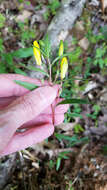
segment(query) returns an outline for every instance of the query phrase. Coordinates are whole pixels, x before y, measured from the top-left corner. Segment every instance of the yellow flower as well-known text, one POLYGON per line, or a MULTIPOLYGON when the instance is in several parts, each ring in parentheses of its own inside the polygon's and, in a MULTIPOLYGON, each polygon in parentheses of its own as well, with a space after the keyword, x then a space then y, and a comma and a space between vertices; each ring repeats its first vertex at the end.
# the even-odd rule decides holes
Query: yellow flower
POLYGON ((60 41, 59 50, 59 56, 62 56, 64 51, 64 49, 63 40, 60 41))
POLYGON ((61 80, 63 80, 64 79, 68 69, 68 62, 66 57, 63 57, 61 61, 60 68, 61 74, 60 72, 61 80))
POLYGON ((41 57, 40 47, 37 41, 34 41, 33 44, 33 50, 34 56, 36 60, 37 65, 41 65, 42 64, 41 57), (37 47, 37 48, 36 49, 36 47, 37 47))

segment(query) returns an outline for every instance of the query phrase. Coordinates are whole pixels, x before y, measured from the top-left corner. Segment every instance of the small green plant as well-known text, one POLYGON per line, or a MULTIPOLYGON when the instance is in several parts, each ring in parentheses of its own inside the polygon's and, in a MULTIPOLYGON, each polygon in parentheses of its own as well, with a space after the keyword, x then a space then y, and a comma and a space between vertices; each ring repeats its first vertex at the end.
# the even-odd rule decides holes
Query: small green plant
POLYGON ((68 159, 70 158, 66 155, 70 152, 68 151, 63 152, 59 153, 59 154, 57 158, 56 165, 56 170, 58 171, 61 165, 62 158, 63 159, 68 159))
POLYGON ((3 62, 0 62, 0 74, 5 73, 7 73, 5 65, 3 62))
MULTIPOLYGON (((67 143, 67 147, 71 147, 81 142, 81 143, 85 143, 84 142, 86 143, 88 140, 88 138, 86 137, 78 139, 80 138, 76 135, 72 136, 73 137, 65 135, 57 133, 55 133, 56 138, 60 141, 64 140, 65 141, 67 142, 66 145, 67 143)), ((68 155, 71 151, 65 151, 63 152, 62 152, 58 155, 56 163, 56 170, 58 171, 61 165, 62 158, 63 159, 68 159, 69 158, 68 155)))
POLYGON ((73 183, 71 179, 69 182, 69 185, 67 185, 67 189, 65 190, 74 190, 72 183, 73 183))
POLYGON ((67 143, 67 147, 71 147, 79 143, 86 143, 88 141, 88 137, 79 138, 79 136, 77 135, 71 136, 73 137, 65 135, 57 133, 55 133, 55 137, 60 141, 65 140, 67 143))
POLYGON ((26 2, 25 0, 25 4, 29 6, 31 5, 31 2, 27 0, 26 2))
POLYGON ((87 114, 87 116, 95 120, 96 120, 99 113, 101 109, 102 108, 98 105, 94 105, 93 108, 93 113, 91 114, 87 114))
POLYGON ((24 46, 26 45, 24 44, 27 44, 30 40, 31 39, 35 38, 35 29, 30 29, 28 26, 28 20, 25 20, 25 22, 18 22, 18 26, 19 28, 20 29, 16 30, 16 34, 21 37, 21 41, 24 46))
MULTIPOLYGON (((33 54, 32 48, 21 48, 17 50, 12 52, 6 53, 2 52, 0 59, 0 73, 9 73, 13 72, 15 73, 27 75, 26 72, 25 72, 21 69, 19 68, 22 67, 20 63, 19 62, 17 66, 17 63, 15 63, 14 59, 18 59, 22 60, 20 59, 31 57, 33 54)), ((25 67, 24 68, 27 66, 25 65, 24 65, 25 67)), ((29 68, 30 70, 32 69, 30 68, 29 68)))
POLYGON ((99 32, 99 34, 95 35, 92 33, 92 31, 90 27, 89 29, 86 36, 89 40, 91 42, 90 51, 90 55, 93 50, 93 46, 94 48, 95 44, 98 46, 94 52, 93 56, 87 58, 88 67, 88 71, 89 71, 92 65, 99 66, 99 67, 101 70, 107 67, 107 56, 106 58, 107 50, 107 41, 106 43, 107 35, 107 27, 105 26, 101 28, 99 32))
POLYGON ((0 39, 0 53, 3 53, 4 51, 3 39, 1 37, 0 39))
POLYGON ((46 20, 50 17, 48 16, 55 15, 57 10, 60 6, 60 4, 59 0, 49 0, 48 3, 50 4, 48 4, 46 12, 45 11, 44 16, 45 20, 46 20))
POLYGON ((103 35, 103 39, 107 40, 107 26, 106 25, 102 27, 101 30, 101 34, 103 35))
POLYGON ((84 130, 82 126, 80 124, 76 124, 74 127, 74 132, 77 134, 81 132, 84 132, 84 130))
POLYGON ((93 63, 95 65, 99 65, 99 66, 102 70, 106 65, 107 67, 107 56, 106 58, 107 50, 107 46, 105 42, 104 44, 103 42, 102 47, 97 48, 96 51, 95 55, 95 59, 93 63))
POLYGON ((67 117, 70 118, 68 117, 73 118, 79 117, 81 120, 83 118, 81 114, 79 113, 81 113, 81 109, 79 104, 74 104, 72 109, 72 113, 70 109, 67 113, 67 117))
POLYGON ((48 6, 53 16, 54 15, 55 15, 57 10, 60 6, 60 4, 59 0, 49 0, 49 6, 48 6))
POLYGON ((18 186, 17 185, 15 186, 10 188, 10 190, 17 190, 18 186))
POLYGON ((5 21, 6 19, 4 15, 0 13, 0 28, 3 28, 5 24, 5 21))

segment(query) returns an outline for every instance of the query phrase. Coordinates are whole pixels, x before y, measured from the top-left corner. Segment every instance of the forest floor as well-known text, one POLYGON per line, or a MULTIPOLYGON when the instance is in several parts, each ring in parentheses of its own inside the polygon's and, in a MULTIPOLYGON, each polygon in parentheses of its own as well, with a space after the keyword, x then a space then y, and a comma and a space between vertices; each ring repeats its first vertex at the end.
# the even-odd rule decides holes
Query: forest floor
MULTIPOLYGON (((70 30, 66 40, 65 41, 65 45, 68 52, 72 51, 72 35, 74 41, 73 45, 78 46, 82 49, 81 59, 84 63, 82 66, 82 77, 86 76, 86 82, 76 81, 73 91, 79 83, 77 91, 79 95, 81 94, 94 102, 94 105, 90 104, 78 106, 71 106, 74 116, 65 115, 64 123, 55 127, 55 134, 53 135, 47 140, 39 144, 33 146, 19 153, 16 153, 11 156, 15 156, 13 165, 6 179, 6 182, 4 186, 1 190, 74 190, 107 190, 107 71, 106 73, 107 65, 107 60, 104 53, 98 58, 106 62, 97 64, 97 53, 94 57, 93 51, 96 52, 96 48, 101 48, 102 46, 107 55, 107 14, 106 5, 101 4, 98 0, 94 1, 89 1, 85 6, 82 14, 76 21, 72 30, 70 30), (104 39, 100 41, 95 38, 101 28, 106 27, 103 31, 104 39), (88 57, 92 57, 89 60, 90 68, 86 65, 88 57), (95 65, 92 65, 91 62, 96 60, 95 65), (79 93, 80 88, 83 90, 79 93)), ((2 54, 11 52, 23 48, 31 47, 33 41, 42 39, 46 31, 58 9, 60 9, 61 1, 55 0, 53 4, 50 4, 48 0, 31 0, 27 1, 19 0, 20 1, 12 0, 11 1, 5 0, 0 2, 0 18, 1 16, 0 25, 0 53, 2 54)), ((4 66, 1 62, 0 73, 13 73, 13 69, 15 73, 21 73, 21 69, 25 72, 20 66, 14 69, 11 65, 11 57, 10 60, 10 65, 4 66)), ((5 166, 9 158, 9 156, 6 156, 0 159, 0 163, 3 167, 0 167, 0 176, 4 170, 5 172, 5 166)), ((76 58, 76 63, 72 66, 79 69, 79 59, 76 58)), ((23 58, 23 63, 33 61, 29 58, 23 58)), ((15 64, 19 63, 17 58, 14 59, 15 64)))

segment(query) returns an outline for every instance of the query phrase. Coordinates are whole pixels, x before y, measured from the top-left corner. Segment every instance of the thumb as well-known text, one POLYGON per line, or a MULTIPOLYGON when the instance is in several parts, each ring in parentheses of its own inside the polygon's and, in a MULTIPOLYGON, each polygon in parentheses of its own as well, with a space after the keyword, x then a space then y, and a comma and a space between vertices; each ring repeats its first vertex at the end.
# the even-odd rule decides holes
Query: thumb
POLYGON ((26 94, 27 95, 22 96, 17 99, 11 104, 8 107, 5 111, 1 112, 0 119, 1 117, 0 132, 0 152, 5 148, 15 132, 17 128, 18 128, 25 123, 29 121, 34 119, 37 116, 51 104, 55 99, 57 95, 57 89, 53 89, 55 88, 48 86, 44 86, 46 87, 41 87, 33 91, 26 94))

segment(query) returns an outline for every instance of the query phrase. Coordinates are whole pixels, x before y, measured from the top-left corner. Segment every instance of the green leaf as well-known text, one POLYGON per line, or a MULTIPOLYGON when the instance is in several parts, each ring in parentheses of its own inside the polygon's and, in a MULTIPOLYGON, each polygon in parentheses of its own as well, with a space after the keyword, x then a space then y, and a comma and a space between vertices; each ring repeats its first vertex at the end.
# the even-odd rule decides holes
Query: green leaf
POLYGON ((5 59, 8 65, 13 66, 13 60, 12 55, 8 53, 8 54, 5 55, 5 59))
POLYGON ((49 74, 47 73, 43 70, 39 68, 37 68, 33 66, 28 66, 27 68, 34 71, 40 72, 45 75, 49 77, 49 74))
POLYGON ((84 130, 80 124, 76 124, 74 127, 74 129, 75 133, 84 132, 84 130))
POLYGON ((53 0, 49 1, 49 6, 48 6, 50 9, 53 15, 55 15, 57 10, 60 6, 61 2, 60 4, 59 0, 53 0))
POLYGON ((101 28, 101 31, 104 36, 105 40, 107 40, 107 26, 105 24, 105 26, 101 28))
POLYGON ((88 137, 82 137, 84 138, 80 138, 78 141, 78 143, 84 143, 82 142, 86 143, 90 140, 89 139, 88 137))
POLYGON ((60 153, 59 153, 58 157, 60 157, 62 159, 67 159, 70 158, 66 155, 72 151, 65 151, 60 153))
POLYGON ((82 120, 83 116, 81 114, 77 113, 73 112, 75 113, 69 113, 69 117, 80 117, 82 120))
POLYGON ((101 109, 102 108, 98 105, 96 103, 93 107, 93 110, 98 114, 101 109))
POLYGON ((28 75, 25 73, 25 72, 18 68, 15 68, 14 71, 16 74, 20 74, 26 76, 28 75))
POLYGON ((41 40, 44 42, 41 42, 45 45, 41 46, 42 50, 42 52, 43 50, 46 56, 46 58, 49 58, 50 56, 51 48, 51 44, 49 39, 48 34, 47 34, 44 39, 45 40, 41 40))
POLYGON ((65 100, 64 100, 58 103, 57 105, 64 104, 89 104, 91 103, 87 100, 83 99, 67 99, 65 100))
POLYGON ((7 73, 6 67, 4 63, 0 62, 0 74, 3 73, 7 73))
POLYGON ((40 72, 46 76, 50 77, 48 76, 50 75, 43 70, 39 68, 37 68, 33 66, 27 66, 24 64, 20 63, 18 64, 25 68, 32 71, 40 72))
POLYGON ((50 160, 49 163, 49 168, 52 169, 53 169, 55 164, 53 160, 50 160))
MULTIPOLYGON (((53 61, 52 64, 52 66, 58 61, 62 59, 64 57, 72 55, 71 54, 71 52, 67 53, 66 53, 61 56, 56 57, 53 61)), ((72 53, 73 55, 73 52, 72 53)))
POLYGON ((58 171, 60 167, 61 163, 61 158, 59 157, 57 158, 56 167, 57 172, 58 171))
POLYGON ((55 133, 56 138, 60 141, 64 139, 65 140, 72 142, 77 142, 78 140, 78 139, 76 135, 71 137, 69 136, 57 133, 55 133))
POLYGON ((25 1, 25 4, 28 6, 32 5, 31 4, 31 2, 29 1, 25 1))
POLYGON ((33 56, 33 48, 31 47, 29 48, 21 48, 11 53, 11 54, 13 57, 22 58, 26 58, 32 56, 33 56))
POLYGON ((70 147, 76 145, 78 143, 80 143, 85 142, 85 143, 89 140, 88 137, 84 137, 79 139, 77 135, 72 136, 72 137, 65 135, 57 133, 55 133, 56 138, 60 141, 63 140, 69 141, 68 142, 67 146, 70 147))
POLYGON ((4 27, 6 18, 3 16, 4 15, 0 13, 0 28, 4 27))
POLYGON ((3 39, 0 38, 0 52, 1 54, 4 50, 3 39))
POLYGON ((13 72, 15 68, 14 64, 13 63, 13 58, 11 54, 12 53, 6 53, 8 54, 4 54, 4 58, 6 62, 8 67, 9 67, 10 71, 12 71, 13 72))
POLYGON ((32 91, 33 90, 39 87, 40 86, 38 86, 34 84, 22 81, 18 80, 14 80, 15 83, 21 86, 22 86, 27 89, 32 91))

